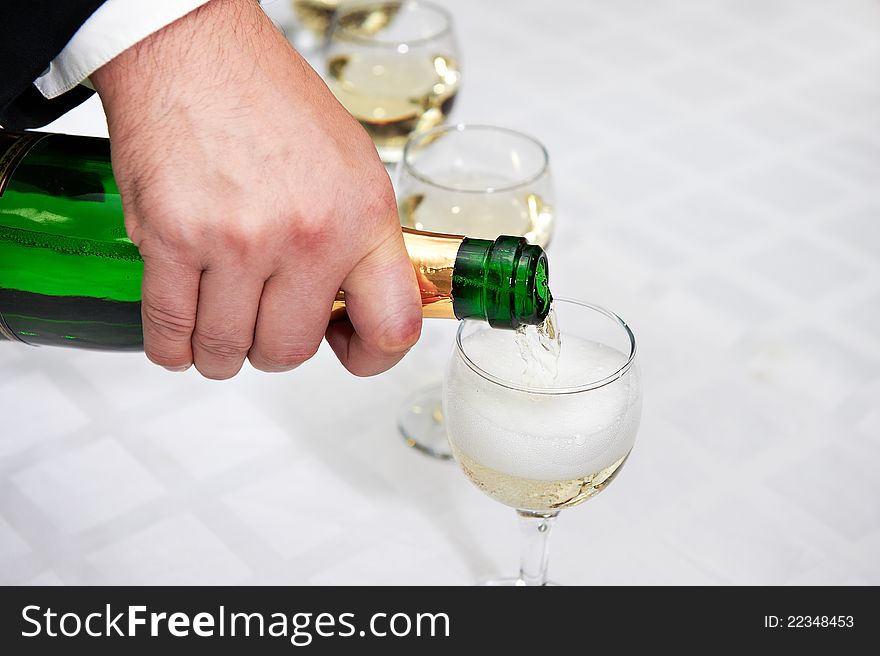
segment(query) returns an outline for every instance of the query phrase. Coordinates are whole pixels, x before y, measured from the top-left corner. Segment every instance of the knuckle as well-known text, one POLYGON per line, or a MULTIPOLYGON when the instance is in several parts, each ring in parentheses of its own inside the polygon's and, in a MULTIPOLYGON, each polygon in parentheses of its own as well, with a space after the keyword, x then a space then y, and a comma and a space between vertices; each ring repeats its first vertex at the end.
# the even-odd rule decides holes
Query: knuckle
POLYGON ((332 209, 327 208, 316 208, 312 212, 299 214, 294 221, 290 221, 290 230, 298 246, 307 248, 320 246, 327 242, 334 225, 332 209))
POLYGON ((397 202, 393 189, 390 184, 384 180, 380 180, 367 187, 368 191, 365 195, 367 215, 376 220, 387 220, 391 217, 397 217, 397 202))
POLYGON ((160 301, 149 301, 145 299, 142 305, 142 312, 146 330, 163 340, 175 342, 188 341, 193 331, 195 324, 195 317, 183 311, 174 309, 174 305, 170 303, 164 303, 160 301))
POLYGON ((405 353, 415 345, 420 337, 422 326, 422 315, 413 307, 408 306, 386 316, 380 324, 376 346, 383 354, 394 355, 405 353))
POLYGON ((262 230, 262 222, 256 222, 251 223, 240 221, 229 221, 219 232, 223 249, 234 257, 248 259, 265 242, 266 238, 262 230))
POLYGON ((193 335, 193 346, 200 351, 214 357, 222 359, 232 359, 241 358, 250 348, 252 341, 252 335, 228 330, 214 330, 197 327, 193 335))
POLYGON ((374 334, 373 347, 380 353, 387 356, 402 355, 411 349, 418 342, 422 332, 422 315, 417 306, 412 304, 407 304, 395 311, 387 314, 381 319, 374 334))

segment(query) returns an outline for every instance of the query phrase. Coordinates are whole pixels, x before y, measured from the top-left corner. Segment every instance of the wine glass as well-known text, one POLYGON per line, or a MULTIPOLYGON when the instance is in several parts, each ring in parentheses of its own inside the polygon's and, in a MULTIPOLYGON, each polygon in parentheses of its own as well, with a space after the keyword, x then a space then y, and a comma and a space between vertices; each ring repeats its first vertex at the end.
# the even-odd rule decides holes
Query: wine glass
POLYGON ((300 52, 310 52, 322 47, 325 43, 333 17, 342 0, 292 0, 292 12, 296 22, 296 27, 294 33, 293 43, 300 52))
POLYGON ((421 0, 352 0, 340 4, 332 18, 326 52, 327 83, 335 96, 364 127, 371 136, 383 161, 388 165, 398 162, 409 134, 442 124, 451 111, 461 80, 458 49, 454 36, 451 16, 443 7, 421 0))
MULTIPOLYGON (((480 125, 449 125, 413 134, 408 141, 397 169, 396 188, 401 225, 417 229, 493 239, 503 234, 523 236, 530 242, 546 248, 551 238, 554 225, 553 190, 547 150, 539 141, 523 133, 500 127, 480 125)), ((397 419, 398 428, 408 445, 428 455, 441 459, 451 459, 441 405, 441 385, 438 379, 435 384, 418 389, 405 400, 397 419)))
POLYGON ((635 337, 625 322, 613 313, 598 306, 567 299, 554 299, 553 306, 561 336, 557 374, 537 376, 525 361, 522 338, 509 331, 496 330, 471 321, 461 322, 444 380, 443 409, 453 455, 468 478, 487 495, 517 510, 522 532, 521 569, 518 577, 489 581, 489 585, 547 585, 548 539, 553 520, 561 509, 572 507, 596 495, 614 479, 633 448, 641 413, 640 377, 635 361, 635 337))

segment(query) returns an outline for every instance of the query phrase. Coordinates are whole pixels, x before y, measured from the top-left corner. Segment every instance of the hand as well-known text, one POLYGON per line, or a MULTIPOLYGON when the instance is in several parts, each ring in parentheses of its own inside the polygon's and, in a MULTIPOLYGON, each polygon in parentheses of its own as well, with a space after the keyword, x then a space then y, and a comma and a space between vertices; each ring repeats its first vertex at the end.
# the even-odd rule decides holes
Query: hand
POLYGON ((246 358, 263 371, 288 371, 314 355, 324 334, 340 361, 355 375, 373 375, 392 367, 418 339, 421 323, 420 301, 414 271, 404 248, 392 188, 369 137, 251 0, 214 0, 137 44, 95 72, 91 78, 104 104, 111 138, 113 168, 123 202, 126 230, 144 258, 143 309, 145 352, 151 361, 176 371, 194 365, 207 378, 224 379, 236 375, 246 358), (331 304, 339 288, 345 291, 349 321, 328 323, 331 304))

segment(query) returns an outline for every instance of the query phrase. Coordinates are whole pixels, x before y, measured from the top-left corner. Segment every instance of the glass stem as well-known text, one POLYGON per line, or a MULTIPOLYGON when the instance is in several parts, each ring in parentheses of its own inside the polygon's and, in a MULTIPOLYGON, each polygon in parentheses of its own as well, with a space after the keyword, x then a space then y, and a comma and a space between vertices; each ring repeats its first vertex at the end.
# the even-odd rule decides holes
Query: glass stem
POLYGON ((549 558, 549 536, 553 521, 559 513, 558 511, 540 512, 517 510, 519 520, 521 536, 521 558, 519 584, 527 586, 542 586, 547 584, 547 570, 549 558))

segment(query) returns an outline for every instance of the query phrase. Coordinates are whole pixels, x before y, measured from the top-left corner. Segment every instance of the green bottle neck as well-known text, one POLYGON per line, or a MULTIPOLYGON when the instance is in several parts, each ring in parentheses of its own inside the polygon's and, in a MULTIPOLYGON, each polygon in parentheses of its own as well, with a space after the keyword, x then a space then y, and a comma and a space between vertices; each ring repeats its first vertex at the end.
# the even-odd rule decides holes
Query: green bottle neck
POLYGON ((530 244, 522 237, 502 236, 494 240, 464 238, 459 248, 454 268, 452 286, 453 308, 457 319, 477 319, 486 321, 494 328, 515 329, 524 324, 540 324, 548 314, 552 298, 548 285, 548 265, 546 255, 540 246, 530 244))

